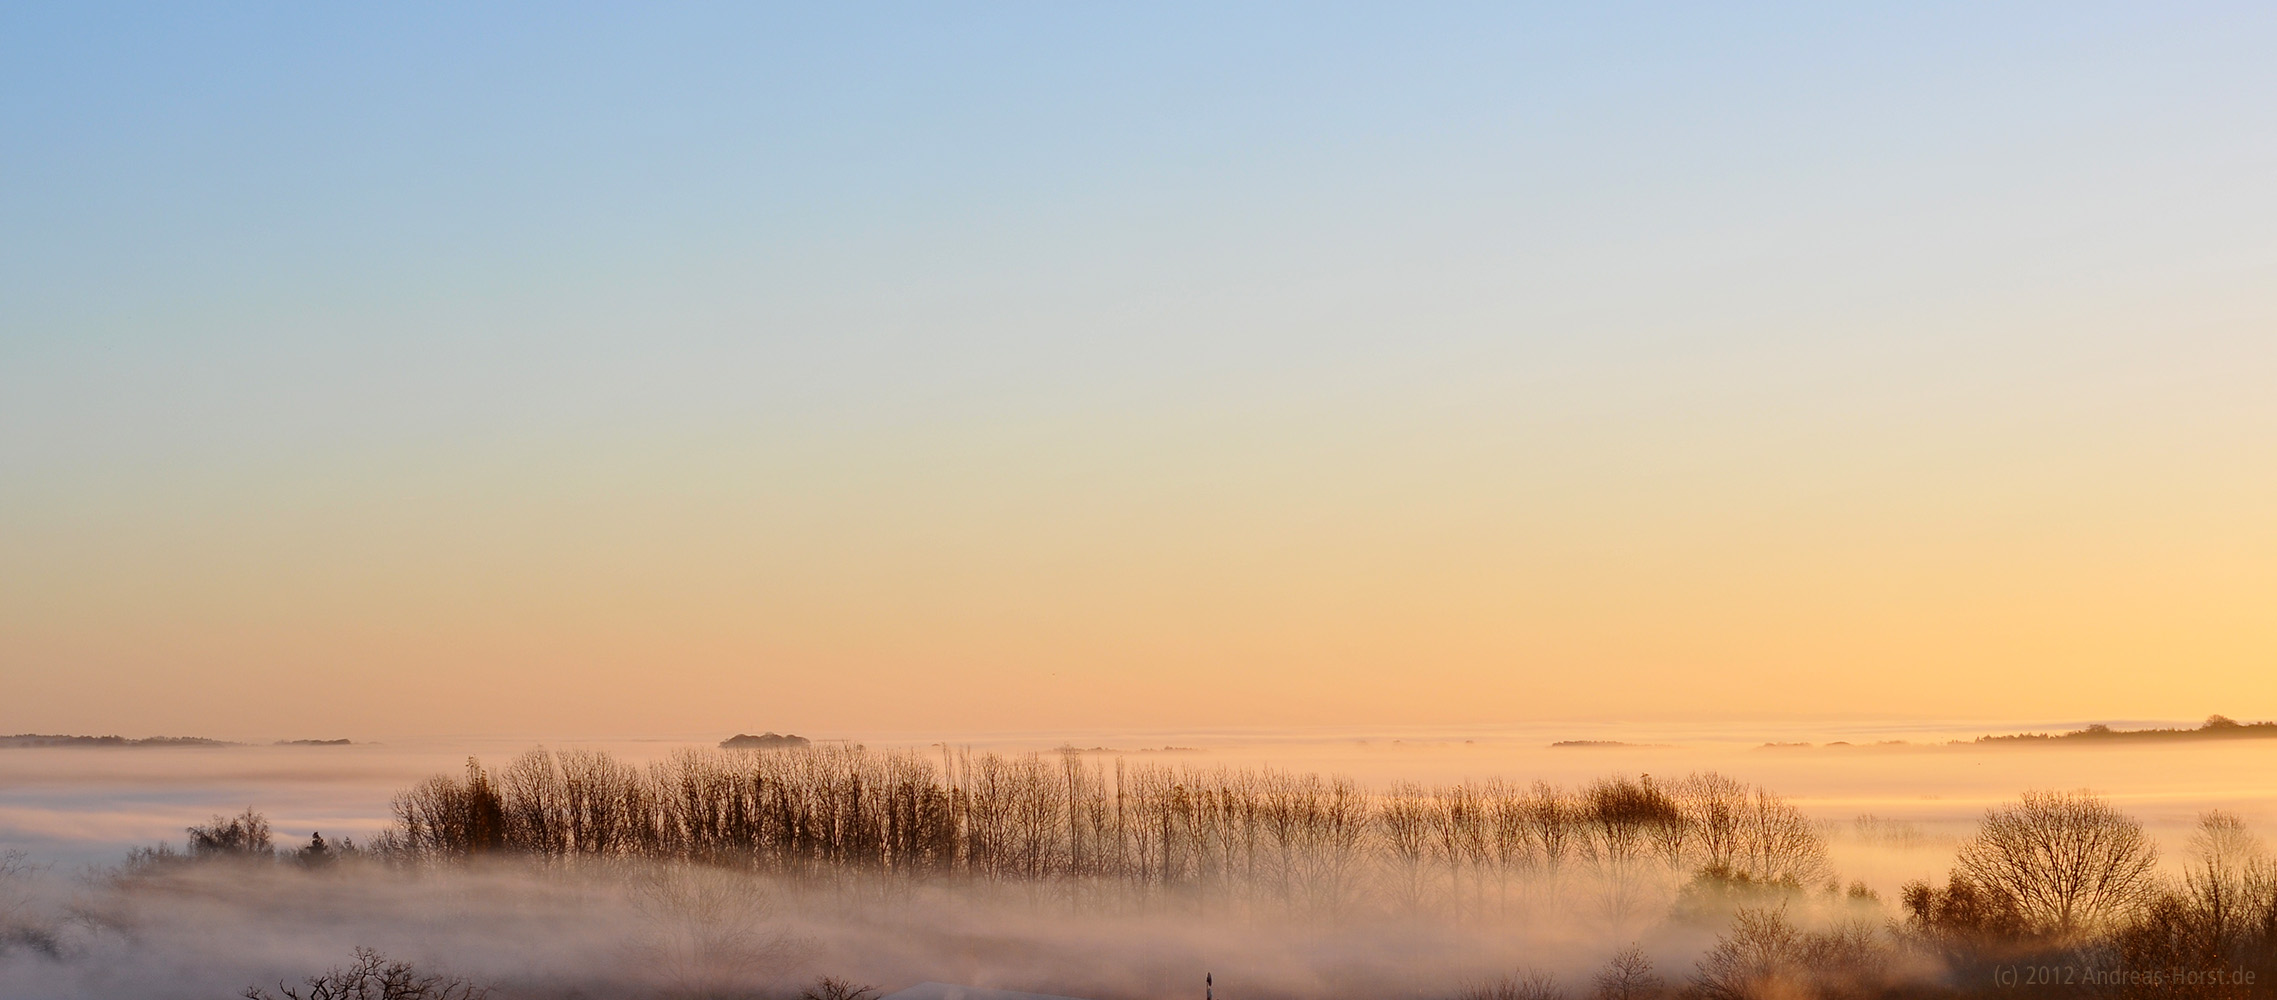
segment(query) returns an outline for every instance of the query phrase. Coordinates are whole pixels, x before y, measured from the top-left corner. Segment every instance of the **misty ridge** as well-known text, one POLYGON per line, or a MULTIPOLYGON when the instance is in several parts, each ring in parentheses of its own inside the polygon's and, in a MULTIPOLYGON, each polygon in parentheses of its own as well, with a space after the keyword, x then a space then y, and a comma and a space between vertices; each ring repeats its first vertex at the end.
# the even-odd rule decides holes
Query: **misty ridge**
MULTIPOLYGON (((178 737, 162 736, 131 738, 115 735, 96 736, 51 734, 0 735, 0 749, 24 749, 203 748, 235 748, 249 745, 244 743, 201 737, 178 737)), ((307 747, 352 746, 355 742, 344 738, 329 739, 286 739, 273 741, 273 746, 307 747)))
POLYGON ((1573 786, 1499 781, 1369 788, 1322 774, 1105 761, 1077 753, 1010 755, 810 747, 768 750, 689 750, 641 767, 596 750, 543 751, 422 781, 394 798, 394 825, 368 842, 279 840, 257 810, 191 827, 186 844, 142 848, 117 867, 65 878, 9 856, 0 908, 0 969, 12 996, 350 995, 358 982, 404 997, 778 997, 933 980, 1103 998, 1187 995, 1203 971, 1214 971, 1224 997, 1389 996, 1482 1000, 1612 997, 1786 998, 1977 996, 2080 992, 2111 996, 2267 996, 2277 978, 2277 868, 2242 821, 2212 811, 2178 852, 2163 856, 2139 823, 2087 792, 2030 792, 1987 813, 1940 880, 1914 882, 1890 900, 1832 870, 1829 839, 1895 844, 1919 837, 1907 824, 1864 817, 1847 829, 1812 822, 1775 793, 1718 774, 1611 776, 1573 786))
POLYGON ((2131 730, 2116 729, 2104 724, 2092 724, 2077 730, 2056 734, 2034 733, 1978 737, 1976 744, 2034 743, 2075 744, 2118 742, 2154 742, 2277 738, 2277 722, 2266 721, 2242 723, 2218 714, 2210 717, 2197 728, 2151 728, 2131 730))
MULTIPOLYGON (((1921 743, 1896 738, 1866 743, 1765 742, 1758 749, 1919 749, 2017 745, 2078 746, 2130 743, 2186 742, 2277 738, 2277 721, 2240 722, 2216 713, 2197 726, 2118 729, 2100 722, 2062 733, 2038 732, 1978 735, 1975 739, 1921 743)), ((178 736, 129 737, 26 733, 0 736, 0 749, 121 748, 233 748, 256 744, 202 737, 178 736)), ((719 748, 737 750, 777 750, 805 748, 814 742, 806 736, 768 731, 757 735, 740 733, 717 742, 719 748)), ((1666 749, 1670 744, 1579 738, 1559 740, 1548 744, 1552 749, 1666 749)), ((1149 754, 1196 754, 1200 748, 1180 746, 1123 748, 1060 746, 1059 751, 1102 755, 1149 754)), ((350 739, 276 739, 268 745, 283 747, 339 747, 359 745, 350 739)))
POLYGON ((29 733, 0 736, 0 748, 46 749, 61 748, 188 748, 229 747, 241 745, 227 741, 198 737, 167 737, 163 736, 132 739, 116 735, 96 736, 29 733))
MULTIPOLYGON (((1907 749, 2026 746, 2073 747, 2263 739, 2277 738, 2277 722, 2266 721, 2241 723, 2218 713, 2207 718, 2199 727, 2156 727, 2137 729, 2117 729, 2107 724, 2089 724, 2079 729, 2058 733, 2041 732, 1983 735, 1971 740, 1951 740, 1943 743, 1919 744, 1901 740, 1886 740, 1863 744, 1840 741, 1818 744, 1806 742, 1768 742, 1758 748, 1768 750, 1826 749, 1907 749)), ((1629 746, 1611 741, 1566 741, 1556 746, 1629 746)))

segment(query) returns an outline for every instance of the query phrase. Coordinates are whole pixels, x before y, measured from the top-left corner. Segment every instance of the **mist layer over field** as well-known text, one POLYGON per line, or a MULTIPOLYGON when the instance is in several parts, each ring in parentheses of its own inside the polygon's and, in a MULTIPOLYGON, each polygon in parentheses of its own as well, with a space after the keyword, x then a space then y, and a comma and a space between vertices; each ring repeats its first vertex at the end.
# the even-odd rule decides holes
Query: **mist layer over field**
MULTIPOLYGON (((398 796, 439 774, 459 780, 471 755, 497 775, 535 740, 418 740, 339 747, 244 746, 187 750, 13 750, 0 753, 0 847, 22 851, 0 909, 46 936, 21 936, 3 957, 11 997, 219 996, 340 965, 359 946, 505 986, 510 996, 785 996, 822 974, 895 988, 926 979, 1100 997, 1179 995, 1211 971, 1227 997, 1450 996, 1470 984, 1526 967, 1578 988, 1622 946, 1639 945, 1671 983, 1682 981, 1746 902, 1686 885, 1690 862, 1622 867, 1577 854, 1564 869, 1448 869, 1402 895, 1384 845, 1372 839, 1354 853, 1353 892, 1326 905, 1298 905, 1234 880, 1129 878, 1003 878, 964 870, 920 877, 848 867, 755 868, 616 853, 391 864, 353 855, 318 869, 287 863, 119 864, 136 845, 182 841, 185 827, 249 808, 264 811, 282 848, 316 834, 368 844, 401 834, 398 796)), ((1834 732, 1790 730, 1304 734, 1036 734, 968 741, 870 740, 868 757, 898 753, 954 772, 978 755, 1038 752, 1057 769, 1166 776, 1160 787, 1203 788, 1230 775, 1337 775, 1379 803, 1456 788, 1507 787, 1514 802, 1538 781, 1577 794, 1608 778, 1677 788, 1704 771, 1774 793, 1821 837, 1825 860, 1777 904, 1798 929, 1878 928, 1898 919, 1901 884, 1940 880, 1985 811, 2029 789, 2092 789, 2146 826, 2170 871, 2187 862, 2190 832, 2206 809, 2226 809, 2260 831, 2277 829, 2277 746, 2261 743, 2038 747, 1943 744, 1960 731, 1887 727, 1834 732), (1554 741, 1617 739, 1632 746, 1550 746, 1554 741)), ((631 773, 667 774, 687 760, 736 760, 689 740, 546 744, 573 754, 601 752, 631 773)), ((1943 973, 1930 957, 1893 955, 1891 975, 1931 982, 1943 973)))
MULTIPOLYGON (((359 945, 505 986, 516 996, 735 996, 783 993, 827 973, 894 988, 927 980, 1101 997, 1183 996, 1209 970, 1230 996, 1444 995, 1464 984, 1525 965, 1583 977, 1625 940, 1604 924, 1555 920, 1546 912, 1482 922, 1413 914, 1271 919, 1189 898, 1138 900, 1067 899, 1014 887, 943 883, 915 887, 863 880, 826 885, 683 865, 615 864, 567 867, 492 865, 417 878, 375 869, 327 873, 314 880, 297 871, 191 870, 114 887, 65 889, 82 922, 67 928, 59 960, 14 956, 10 997, 229 996, 249 983, 274 984, 339 964, 359 945)), ((1703 928, 1653 928, 1645 937, 1673 963, 1702 949, 1712 938, 1703 928)))
MULTIPOLYGON (((1399 781, 1437 783, 1498 778, 1571 784, 1611 774, 1679 775, 1709 769, 1776 790, 1813 818, 1840 825, 1866 813, 1909 821, 1931 835, 1958 836, 1988 807, 2029 788, 2090 788, 2108 796, 2158 831, 2182 832, 2203 809, 2222 807, 2277 830, 2277 741, 2209 744, 2038 747, 1945 745, 1987 733, 2063 729, 2076 723, 1977 725, 1809 727, 1758 725, 1651 729, 1558 727, 1495 730, 1239 733, 1049 733, 971 736, 936 734, 847 738, 875 749, 948 745, 986 752, 1050 751, 1062 746, 1119 751, 1130 760, 1198 767, 1259 766, 1346 776, 1372 788, 1399 781), (1557 741, 1620 741, 1634 746, 1553 747, 1557 741)), ((251 807, 264 811, 282 834, 369 836, 388 824, 390 797, 429 774, 458 770, 470 755, 498 764, 534 746, 596 748, 637 764, 717 741, 717 737, 633 741, 517 738, 405 739, 337 747, 245 746, 188 750, 11 750, 0 753, 0 841, 66 865, 108 861, 133 847, 179 837, 189 823, 251 807)))

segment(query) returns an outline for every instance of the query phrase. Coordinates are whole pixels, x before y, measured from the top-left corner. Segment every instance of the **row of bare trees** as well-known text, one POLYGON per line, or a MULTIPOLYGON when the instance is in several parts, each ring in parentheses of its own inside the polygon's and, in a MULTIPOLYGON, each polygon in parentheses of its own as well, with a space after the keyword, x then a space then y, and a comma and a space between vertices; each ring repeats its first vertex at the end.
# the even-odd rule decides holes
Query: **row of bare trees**
MULTIPOLYGON (((860 875, 859 885, 888 887, 930 877, 1053 889, 1092 908, 1164 893, 1332 911, 1361 902, 1458 916, 1517 906, 1564 917, 1580 906, 1721 934, 1681 984, 1661 978, 1641 951, 1624 952, 1597 977, 1592 997, 1769 1000, 2085 993, 2104 997, 2277 997, 2277 860, 2234 814, 2205 813, 2178 863, 2161 866, 2158 848, 2141 824, 2090 792, 2031 792, 1987 812, 1941 884, 1908 884, 1900 921, 1885 921, 1873 892, 1855 883, 1846 896, 1828 881, 1825 846, 1811 823, 1778 797, 1715 774, 1601 779, 1575 788, 1502 782, 1364 789, 1347 780, 1279 771, 1138 766, 1081 755, 923 754, 814 747, 795 751, 690 751, 640 767, 594 751, 531 752, 494 771, 470 760, 464 774, 435 776, 396 797, 396 827, 357 856, 416 863, 496 855, 541 859, 618 858, 682 862, 638 869, 723 875, 715 866, 808 876, 860 875)), ((275 857, 265 819, 253 812, 193 828, 187 861, 275 857)), ((1551 976, 1524 972, 1474 989, 1479 1000, 1549 1000, 1566 995, 1551 976)))
POLYGON ((396 827, 378 846, 409 858, 452 858, 498 852, 554 857, 625 856, 696 861, 799 873, 864 872, 1006 881, 1107 881, 1151 888, 1192 888, 1294 904, 1335 906, 1368 892, 1414 908, 1456 902, 1499 904, 1575 872, 1612 887, 1660 885, 1702 869, 1791 884, 1811 883, 1826 874, 1824 841, 1798 810, 1773 794, 1710 772, 1666 783, 1646 777, 1602 779, 1579 789, 1501 782, 1365 790, 1346 779, 1265 769, 1196 769, 1109 762, 1080 755, 921 754, 822 747, 766 752, 690 750, 641 768, 595 750, 533 751, 492 772, 471 759, 464 774, 433 777, 396 797, 396 827))

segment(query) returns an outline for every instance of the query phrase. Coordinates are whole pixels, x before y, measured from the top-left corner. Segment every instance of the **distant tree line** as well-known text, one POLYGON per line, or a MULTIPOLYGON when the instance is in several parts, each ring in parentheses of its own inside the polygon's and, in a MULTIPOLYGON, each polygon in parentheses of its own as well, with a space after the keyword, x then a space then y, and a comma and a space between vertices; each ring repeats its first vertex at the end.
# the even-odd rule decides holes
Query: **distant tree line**
POLYGON ((1199 888, 1240 897, 1333 907, 1371 893, 1402 906, 1509 903, 1514 892, 1572 872, 1609 889, 1608 905, 1625 905, 1621 895, 1706 870, 1769 883, 1812 884, 1827 874, 1824 840, 1797 808, 1767 791, 1711 773, 1661 783, 1648 777, 1603 779, 1578 788, 1496 782, 1365 790, 1348 780, 1265 769, 1200 769, 1087 761, 1080 755, 917 754, 815 746, 766 754, 690 750, 642 768, 593 750, 531 751, 494 772, 471 760, 463 774, 432 777, 394 799, 395 827, 374 846, 395 856, 434 860, 508 853, 546 857, 619 856, 697 861, 788 873, 859 872, 1004 880, 1103 880, 1138 886, 1199 888))
POLYGON ((2079 742, 2213 740, 2277 738, 2277 722, 2240 723, 2226 716, 2216 714, 2209 717, 2197 728, 2150 728, 2129 730, 2115 729, 2106 724, 2090 724, 2081 729, 2057 734, 2037 733, 1979 736, 1975 742, 1979 744, 2040 743, 2055 741, 2075 741, 2079 742))

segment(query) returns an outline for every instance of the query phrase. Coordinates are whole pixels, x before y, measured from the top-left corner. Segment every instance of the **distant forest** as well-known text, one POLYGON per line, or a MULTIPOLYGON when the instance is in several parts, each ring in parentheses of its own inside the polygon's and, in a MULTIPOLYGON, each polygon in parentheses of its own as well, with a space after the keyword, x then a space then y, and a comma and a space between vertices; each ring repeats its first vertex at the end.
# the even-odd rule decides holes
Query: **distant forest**
MULTIPOLYGON (((11 748, 37 749, 48 748, 207 748, 246 746, 250 744, 198 737, 152 737, 131 739, 116 735, 97 736, 50 734, 18 734, 0 736, 0 749, 11 748)), ((276 746, 347 746, 353 743, 347 739, 295 739, 274 741, 276 746)))
MULTIPOLYGON (((1933 747, 1956 747, 2060 744, 2073 746, 2114 743, 2202 741, 2277 738, 2277 722, 2241 723, 2217 713, 2195 728, 2171 728, 2115 729, 2107 724, 2089 724, 2080 729, 2059 733, 2029 733, 1979 736, 1973 740, 1956 739, 1940 743, 1913 743, 1902 740, 1886 740, 1868 744, 1855 744, 1844 741, 1815 744, 1807 742, 1774 742, 1762 744, 1758 749, 1770 750, 1849 749, 1915 749, 1933 747)), ((1552 746, 1629 746, 1605 741, 1566 741, 1552 746)))
POLYGON ((220 747, 241 745, 225 741, 196 737, 155 737, 131 739, 115 735, 97 736, 41 734, 17 734, 0 737, 0 748, 83 748, 136 747, 220 747))
POLYGON ((1977 744, 2069 742, 2220 740, 2277 737, 2277 722, 2241 723, 2219 714, 2210 717, 2197 728, 2152 728, 2132 730, 2115 729, 2103 724, 2093 724, 2081 729, 2057 734, 2037 733, 1978 737, 1977 744))

